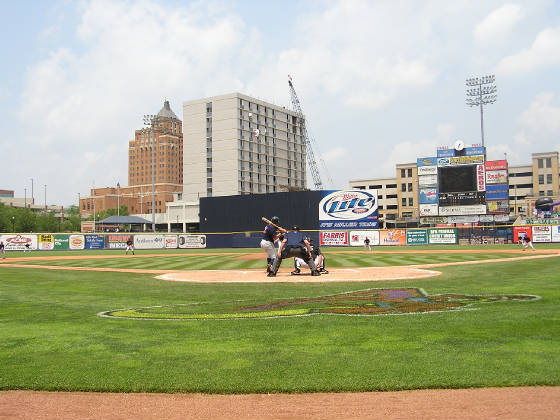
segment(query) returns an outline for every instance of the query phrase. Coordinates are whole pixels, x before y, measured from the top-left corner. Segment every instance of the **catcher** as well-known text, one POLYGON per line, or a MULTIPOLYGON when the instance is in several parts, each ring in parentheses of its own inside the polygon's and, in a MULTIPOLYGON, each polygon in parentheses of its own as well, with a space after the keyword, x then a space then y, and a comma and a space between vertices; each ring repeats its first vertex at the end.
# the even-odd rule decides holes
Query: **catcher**
MULTIPOLYGON (((314 245, 312 238, 307 238, 310 247, 313 260, 317 268, 321 274, 326 274, 330 273, 325 269, 325 258, 318 246, 314 245)), ((301 272, 300 267, 308 267, 308 265, 302 258, 296 257, 294 259, 294 271, 291 272, 292 275, 297 275, 301 272)))
POLYGON ((309 242, 299 230, 299 226, 294 226, 291 231, 285 233, 284 238, 281 242, 280 246, 278 250, 278 255, 271 270, 268 274, 269 277, 275 277, 281 264, 282 259, 292 257, 299 257, 310 267, 312 276, 319 276, 320 274, 313 259, 309 242))

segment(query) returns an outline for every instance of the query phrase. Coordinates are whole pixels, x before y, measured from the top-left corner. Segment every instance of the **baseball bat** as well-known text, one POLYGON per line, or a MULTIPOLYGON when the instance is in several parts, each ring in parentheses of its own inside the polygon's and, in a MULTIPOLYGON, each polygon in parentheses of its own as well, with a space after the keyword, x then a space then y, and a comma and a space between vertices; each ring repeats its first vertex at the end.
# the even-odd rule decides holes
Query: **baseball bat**
POLYGON ((261 220, 266 223, 271 225, 280 231, 280 232, 285 233, 287 232, 287 230, 277 225, 266 218, 265 217, 261 217, 261 220))

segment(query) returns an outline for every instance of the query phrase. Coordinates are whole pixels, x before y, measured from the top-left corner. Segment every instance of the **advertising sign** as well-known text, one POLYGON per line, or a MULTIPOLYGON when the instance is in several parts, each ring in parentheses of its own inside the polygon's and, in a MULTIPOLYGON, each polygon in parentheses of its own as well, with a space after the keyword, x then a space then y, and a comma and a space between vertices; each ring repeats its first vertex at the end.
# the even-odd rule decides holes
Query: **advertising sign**
POLYGON ((319 229, 345 229, 378 228, 378 213, 377 190, 343 190, 341 191, 323 191, 323 197, 319 203, 319 229))
POLYGON ((486 214, 486 205, 464 205, 462 206, 457 206, 439 207, 439 215, 442 216, 461 215, 482 214, 486 214))
POLYGON ((419 176, 428 175, 437 175, 437 166, 420 166, 422 167, 418 167, 418 174, 419 176))
POLYGON ((437 157, 440 158, 451 157, 455 156, 455 150, 453 149, 439 149, 441 150, 437 150, 437 157))
POLYGON ((467 156, 484 155, 484 147, 480 146, 476 146, 478 147, 469 147, 465 148, 465 155, 467 156))
POLYGON ((507 170, 507 161, 505 160, 498 160, 494 161, 486 161, 485 164, 486 171, 505 170, 507 170))
POLYGON ((419 187, 437 187, 438 183, 438 179, 437 174, 435 175, 423 175, 418 177, 418 181, 419 187))
POLYGON ((479 217, 479 221, 483 223, 490 223, 494 222, 494 217, 492 214, 488 214, 486 215, 480 215, 479 217))
POLYGON ((69 249, 74 250, 83 250, 85 247, 85 242, 84 235, 70 235, 69 238, 69 249))
POLYGON ((480 217, 477 215, 469 215, 465 216, 449 216, 448 219, 448 223, 475 223, 480 221, 480 217))
POLYGON ((206 235, 201 235, 183 234, 178 236, 178 247, 182 249, 189 248, 206 248, 206 235))
POLYGON ((450 166, 467 165, 484 164, 484 156, 456 156, 454 157, 450 157, 438 158, 438 166, 450 166))
POLYGON ((106 236, 106 245, 108 249, 126 249, 126 243, 131 237, 131 235, 125 234, 111 234, 106 236))
POLYGON ((424 245, 428 243, 427 229, 423 229, 413 230, 410 229, 406 231, 406 244, 409 245, 424 245))
POLYGON ((554 225, 556 226, 551 226, 551 241, 554 242, 560 242, 560 226, 558 225, 554 225))
POLYGON ((163 249, 165 245, 164 235, 149 234, 134 235, 134 247, 138 249, 163 249))
POLYGON ((418 168, 423 167, 430 167, 437 166, 437 158, 435 157, 426 157, 424 158, 417 158, 417 166, 418 168))
POLYGON ((551 242, 551 226, 546 225, 548 226, 533 226, 532 229, 532 242, 539 243, 547 243, 551 242))
POLYGON ((84 221, 82 222, 81 223, 81 232, 84 233, 93 233, 94 231, 94 226, 95 226, 93 221, 84 221))
POLYGON ((360 231, 351 231, 349 234, 350 246, 364 246, 364 241, 367 237, 370 241, 370 246, 379 245, 379 230, 362 230, 360 231))
POLYGON ((437 216, 438 214, 438 204, 419 204, 419 212, 420 216, 426 217, 427 216, 437 216))
POLYGON ((54 248, 54 236, 51 234, 39 234, 38 237, 38 249, 41 250, 53 250, 54 248))
POLYGON ((508 222, 509 220, 509 215, 507 214, 495 214, 494 217, 494 222, 508 222))
POLYGON ((14 234, 6 234, 0 236, 1 239, 4 243, 6 251, 14 251, 33 250, 37 250, 38 244, 36 235, 14 234), (27 243, 30 247, 25 247, 27 243))
POLYGON ((509 202, 506 200, 498 200, 494 201, 488 201, 487 203, 487 207, 488 213, 492 214, 499 213, 509 213, 509 202))
POLYGON ((514 226, 513 231, 513 238, 514 242, 517 242, 521 240, 521 238, 526 237, 524 236, 529 236, 530 240, 532 237, 532 231, 531 226, 514 226))
POLYGON ((508 184, 496 184, 492 185, 486 185, 486 198, 488 201, 493 200, 508 200, 509 193, 508 184))
POLYGON ((388 245, 392 246, 401 245, 406 245, 406 231, 403 229, 394 229, 390 230, 386 230, 380 231, 380 245, 388 245))
POLYGON ((447 223, 447 217, 436 216, 432 216, 430 217, 421 217, 420 219, 420 223, 423 224, 438 224, 447 223))
POLYGON ((436 188, 420 188, 419 191, 419 203, 422 204, 437 204, 438 202, 438 189, 436 188))
POLYGON ((69 248, 69 235, 55 234, 54 237, 54 249, 57 250, 68 250, 69 248))
POLYGON ((446 228, 444 229, 428 229, 428 238, 429 244, 457 244, 457 228, 446 228))
POLYGON ((348 232, 336 231, 329 231, 325 232, 320 232, 320 246, 344 246, 348 245, 348 232))
POLYGON ((477 191, 485 191, 485 175, 484 166, 482 165, 477 165, 477 191))
POLYGON ((176 249, 178 246, 178 240, 177 235, 166 235, 165 238, 165 248, 168 249, 176 249))
POLYGON ((486 183, 489 184, 507 184, 507 170, 498 170, 496 171, 487 171, 486 174, 486 183))
POLYGON ((104 249, 105 247, 105 240, 104 236, 100 235, 84 235, 85 239, 85 249, 104 249))
POLYGON ((486 192, 471 191, 466 192, 459 192, 443 193, 439 193, 438 202, 441 207, 446 206, 460 206, 480 204, 484 204, 486 201, 486 192))

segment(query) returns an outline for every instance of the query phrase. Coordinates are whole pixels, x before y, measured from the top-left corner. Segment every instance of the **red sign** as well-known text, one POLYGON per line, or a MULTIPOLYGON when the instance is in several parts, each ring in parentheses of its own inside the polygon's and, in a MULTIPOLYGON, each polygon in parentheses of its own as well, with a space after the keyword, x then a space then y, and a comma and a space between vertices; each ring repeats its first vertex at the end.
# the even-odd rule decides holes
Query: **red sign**
POLYGON ((482 165, 477 165, 477 191, 484 191, 485 189, 485 177, 484 166, 482 165))
POLYGON ((507 161, 505 160, 498 160, 496 161, 486 161, 485 163, 485 167, 487 171, 502 170, 507 169, 507 161))
POLYGON ((320 245, 340 246, 344 246, 348 245, 348 232, 338 231, 328 232, 330 231, 320 232, 320 245))
POLYGON ((531 226, 515 226, 513 230, 513 239, 516 243, 519 239, 527 235, 532 242, 532 230, 531 226))

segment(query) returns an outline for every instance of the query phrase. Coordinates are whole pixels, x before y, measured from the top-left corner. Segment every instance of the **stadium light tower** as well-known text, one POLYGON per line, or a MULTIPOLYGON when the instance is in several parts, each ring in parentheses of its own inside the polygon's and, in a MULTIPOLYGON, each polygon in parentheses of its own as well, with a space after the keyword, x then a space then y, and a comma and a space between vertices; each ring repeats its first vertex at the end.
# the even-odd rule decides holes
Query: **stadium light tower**
POLYGON ((483 109, 485 105, 494 103, 497 98, 497 88, 495 84, 495 75, 486 75, 488 76, 476 77, 466 79, 466 84, 469 88, 466 92, 467 96, 466 100, 466 104, 470 106, 480 106, 481 139, 483 148, 485 146, 484 137, 483 109))
POLYGON ((155 128, 158 124, 158 117, 155 115, 144 115, 144 125, 148 126, 150 130, 151 157, 151 172, 152 194, 152 230, 155 234, 155 128))

